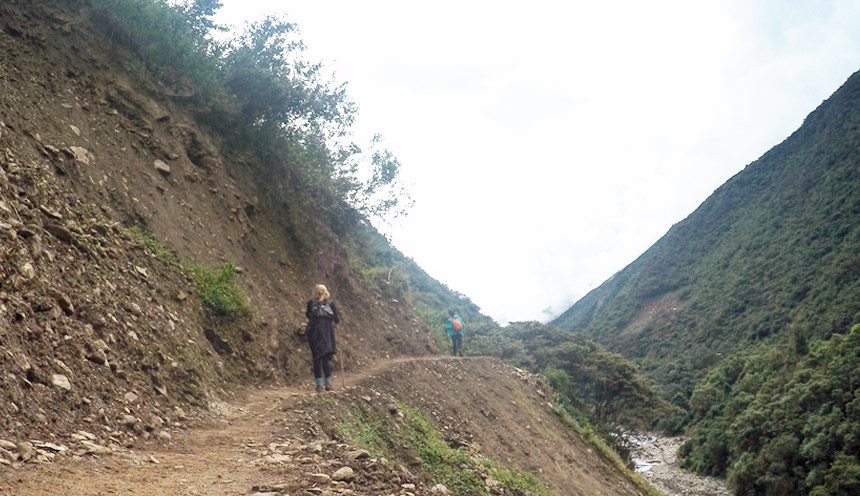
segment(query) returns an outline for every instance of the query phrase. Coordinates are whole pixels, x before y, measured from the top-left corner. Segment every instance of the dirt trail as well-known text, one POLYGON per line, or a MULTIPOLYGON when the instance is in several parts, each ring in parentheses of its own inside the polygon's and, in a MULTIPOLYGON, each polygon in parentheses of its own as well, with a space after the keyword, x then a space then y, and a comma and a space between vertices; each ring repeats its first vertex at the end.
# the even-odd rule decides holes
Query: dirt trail
POLYGON ((122 494, 149 495, 200 495, 204 494, 247 495, 251 487, 262 482, 259 468, 247 465, 246 448, 250 446, 264 446, 268 439, 271 425, 283 401, 291 402, 300 392, 296 388, 245 390, 241 402, 242 408, 223 408, 222 419, 178 434, 170 444, 152 446, 121 452, 113 456, 70 459, 47 465, 25 468, 7 473, 0 483, 2 494, 25 496, 48 495, 99 495, 122 494))
MULTIPOLYGON (((304 387, 248 388, 240 391, 230 403, 214 402, 210 405, 214 418, 183 431, 174 431, 170 442, 152 443, 119 451, 107 456, 58 456, 56 462, 0 471, 0 494, 21 496, 80 495, 200 496, 205 495, 312 494, 314 490, 308 474, 331 471, 344 465, 353 447, 329 441, 309 421, 316 413, 310 400, 311 386, 304 387)), ((381 377, 407 366, 416 368, 452 366, 452 361, 465 360, 456 368, 481 359, 454 359, 447 357, 413 357, 379 361, 362 370, 344 375, 348 391, 342 391, 340 377, 335 378, 336 391, 324 395, 334 399, 347 395, 361 383, 379 381, 381 377)), ((337 487, 339 494, 397 494, 400 485, 395 476, 384 483, 371 481, 368 486, 353 492, 346 486, 337 487), (394 490, 381 490, 385 484, 394 490)))
MULTIPOLYGON (((57 456, 55 463, 27 464, 20 468, 0 470, 0 496, 89 496, 104 495, 177 496, 240 495, 267 496, 324 494, 369 495, 405 494, 401 483, 419 483, 413 494, 431 494, 421 487, 421 480, 398 468, 372 459, 356 460, 356 447, 332 441, 319 416, 325 416, 329 426, 339 421, 320 410, 319 398, 308 387, 245 388, 227 403, 218 401, 209 405, 214 417, 184 430, 173 430, 170 441, 141 444, 103 456, 57 456), (359 469, 355 483, 328 481, 318 485, 313 474, 331 474, 348 464, 359 469)), ((549 411, 539 412, 542 407, 525 396, 529 394, 541 398, 529 378, 518 377, 523 373, 496 360, 479 358, 419 357, 384 360, 345 376, 346 390, 340 390, 341 378, 335 377, 336 391, 322 395, 333 400, 336 410, 354 401, 388 401, 382 391, 407 399, 438 419, 450 433, 477 448, 478 440, 490 457, 512 457, 517 462, 533 460, 538 465, 522 467, 533 473, 542 473, 559 490, 552 494, 608 494, 631 495, 642 494, 579 439, 571 436, 549 411), (462 389, 455 398, 444 392, 462 383, 462 389), (561 464, 556 472, 547 463, 561 464), (474 377, 473 381, 462 382, 463 376, 474 377), (518 383, 528 386, 520 390, 518 383)))
MULTIPOLYGON (((240 392, 233 403, 243 405, 238 407, 221 402, 210 405, 220 418, 176 435, 170 443, 119 452, 113 456, 66 459, 57 463, 5 472, 0 478, 0 494, 21 496, 68 495, 201 495, 208 494, 231 495, 248 495, 253 487, 284 484, 285 473, 268 471, 253 462, 255 448, 265 447, 272 441, 271 432, 279 420, 301 400, 302 396, 311 392, 310 388, 282 387, 278 388, 246 389, 240 392)), ((345 384, 349 387, 385 369, 410 361, 440 360, 444 357, 418 357, 384 360, 358 372, 345 374, 345 384)), ((340 388, 341 380, 336 378, 336 386, 340 388)), ((338 391, 325 394, 338 395, 338 391)))

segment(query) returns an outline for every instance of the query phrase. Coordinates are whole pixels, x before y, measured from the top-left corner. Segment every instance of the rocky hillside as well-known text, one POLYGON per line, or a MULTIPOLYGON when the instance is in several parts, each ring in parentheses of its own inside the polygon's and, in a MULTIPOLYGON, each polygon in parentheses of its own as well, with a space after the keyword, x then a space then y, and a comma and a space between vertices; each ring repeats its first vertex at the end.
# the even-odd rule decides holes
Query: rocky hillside
POLYGON ((87 3, 8 1, 0 5, 0 232, 0 345, 4 401, 0 402, 0 430, 6 438, 42 438, 95 423, 118 427, 127 415, 154 425, 177 418, 177 409, 201 403, 222 384, 262 380, 295 382, 307 379, 309 359, 302 335, 304 310, 312 285, 322 282, 330 286, 345 316, 339 332, 346 368, 358 368, 387 357, 437 352, 435 339, 397 288, 354 269, 351 261, 370 241, 360 220, 308 215, 314 198, 295 184, 291 204, 275 204, 248 150, 223 148, 221 137, 197 123, 196 100, 163 86, 143 68, 132 53, 93 27, 87 3), (250 315, 238 325, 223 322, 204 307, 191 267, 217 268, 229 263, 235 265, 236 282, 247 298, 250 315))

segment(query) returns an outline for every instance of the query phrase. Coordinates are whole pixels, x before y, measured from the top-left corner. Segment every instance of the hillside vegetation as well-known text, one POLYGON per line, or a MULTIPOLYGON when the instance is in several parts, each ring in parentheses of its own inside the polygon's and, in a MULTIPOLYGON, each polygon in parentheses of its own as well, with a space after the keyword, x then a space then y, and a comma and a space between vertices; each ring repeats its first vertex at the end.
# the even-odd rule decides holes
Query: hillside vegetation
POLYGON ((807 118, 801 128, 715 191, 695 212, 678 224, 639 258, 562 314, 553 324, 586 335, 637 362, 667 398, 690 413, 677 427, 687 426, 694 438, 684 451, 689 466, 708 473, 728 476, 738 494, 855 494, 860 464, 857 440, 858 417, 849 413, 858 399, 860 378, 851 367, 856 339, 848 333, 860 317, 860 102, 860 74, 856 74, 807 118))
POLYGON ((170 426, 232 385, 248 381, 307 381, 309 357, 303 334, 305 303, 314 284, 326 282, 346 314, 338 334, 347 371, 391 356, 435 353, 438 343, 409 300, 421 296, 403 284, 407 272, 427 290, 444 294, 447 290, 389 245, 369 223, 370 216, 395 215, 406 198, 389 190, 397 187, 397 160, 376 141, 360 149, 347 139, 353 109, 342 89, 320 79, 315 66, 300 59, 301 41, 291 37, 292 24, 268 18, 222 45, 208 37, 216 2, 200 1, 171 6, 161 1, 60 0, 45 2, 8 1, 0 4, 0 207, 0 262, 0 342, 4 352, 0 425, 4 438, 42 439, 97 422, 111 428, 96 435, 131 443, 139 433, 123 431, 123 416, 170 426))

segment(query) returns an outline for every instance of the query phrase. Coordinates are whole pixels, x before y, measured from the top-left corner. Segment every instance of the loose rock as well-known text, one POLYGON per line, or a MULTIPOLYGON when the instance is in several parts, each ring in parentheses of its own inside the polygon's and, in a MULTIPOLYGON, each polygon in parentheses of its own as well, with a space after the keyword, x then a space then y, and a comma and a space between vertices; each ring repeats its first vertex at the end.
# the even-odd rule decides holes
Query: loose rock
POLYGON ((68 391, 71 390, 71 384, 69 380, 65 375, 59 374, 53 374, 51 380, 52 385, 58 388, 63 389, 68 391))
POLYGON ((161 160, 154 160, 154 166, 155 170, 164 176, 167 176, 172 172, 168 164, 161 160))
POLYGON ((329 475, 321 473, 313 473, 308 476, 308 480, 313 483, 318 484, 326 484, 330 483, 332 479, 329 475))
POLYGON ((27 441, 23 441, 16 444, 16 449, 18 453, 18 458, 23 461, 26 461, 31 459, 34 453, 34 448, 33 444, 27 441))
POLYGON ((353 469, 348 466, 344 466, 336 471, 332 476, 332 480, 337 481, 351 481, 355 478, 355 474, 353 469))

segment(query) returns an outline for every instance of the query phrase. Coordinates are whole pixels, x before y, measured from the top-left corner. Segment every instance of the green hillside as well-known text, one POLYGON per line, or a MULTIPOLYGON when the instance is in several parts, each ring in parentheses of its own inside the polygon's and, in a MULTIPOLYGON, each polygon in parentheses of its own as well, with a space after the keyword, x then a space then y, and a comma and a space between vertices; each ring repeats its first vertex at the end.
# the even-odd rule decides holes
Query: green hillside
MULTIPOLYGON (((841 88, 809 115, 799 130, 728 181, 687 218, 670 229, 668 233, 639 258, 567 310, 552 323, 562 328, 582 332, 615 351, 634 359, 674 404, 692 410, 686 421, 697 435, 686 451, 691 466, 708 473, 730 474, 739 494, 787 494, 765 480, 768 468, 750 468, 749 457, 758 457, 771 438, 782 434, 778 428, 756 440, 727 447, 725 440, 716 443, 701 430, 705 424, 721 426, 711 432, 727 437, 734 420, 743 418, 745 428, 764 420, 747 416, 747 409, 766 386, 780 391, 797 378, 799 363, 812 374, 827 373, 829 361, 806 359, 809 348, 835 346, 833 336, 847 334, 854 323, 860 322, 860 129, 860 73, 854 73, 841 88), (725 374, 728 366, 730 380, 717 381, 712 374, 725 374), (744 383, 745 400, 738 404, 739 384, 744 383), (705 385, 720 382, 719 391, 705 385), (714 396, 703 401, 706 390, 714 396)), ((793 486, 789 493, 807 493, 825 482, 821 467, 852 466, 856 485, 858 448, 853 440, 850 448, 837 456, 844 444, 834 443, 813 466, 799 457, 784 467, 793 486), (812 470, 820 470, 815 477, 805 480, 812 470)), ((857 400, 860 373, 845 378, 848 397, 800 405, 804 412, 830 410, 857 400)), ((835 435, 845 443, 858 437, 856 430, 835 435)), ((805 440, 799 433, 787 443, 797 449, 805 440)))

